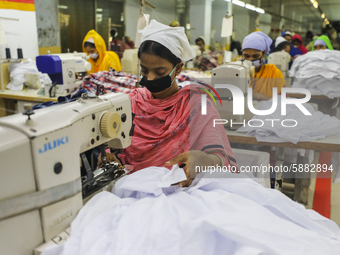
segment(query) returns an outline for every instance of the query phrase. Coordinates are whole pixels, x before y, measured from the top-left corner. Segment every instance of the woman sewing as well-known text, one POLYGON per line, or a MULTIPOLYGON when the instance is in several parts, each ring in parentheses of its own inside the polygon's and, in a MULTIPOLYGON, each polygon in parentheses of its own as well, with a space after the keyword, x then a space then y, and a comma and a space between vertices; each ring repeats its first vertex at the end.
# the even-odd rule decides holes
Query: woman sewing
POLYGON ((334 50, 333 46, 332 45, 328 36, 324 35, 322 35, 313 41, 313 44, 312 51, 317 50, 321 50, 325 49, 334 50))
POLYGON ((223 166, 236 165, 230 145, 224 129, 223 125, 217 125, 213 128, 213 120, 220 118, 217 110, 210 99, 207 103, 207 115, 201 115, 201 96, 204 92, 195 85, 190 85, 180 88, 176 81, 176 76, 180 74, 184 62, 195 57, 195 52, 189 43, 183 27, 170 27, 153 20, 141 33, 141 43, 138 53, 143 77, 139 83, 145 87, 137 89, 130 94, 132 111, 135 115, 134 121, 135 127, 134 135, 130 146, 117 156, 122 163, 134 165, 134 171, 153 166, 165 166, 169 168, 176 164, 184 164, 188 180, 181 183, 180 186, 188 186, 197 173, 195 173, 195 166, 223 166))
POLYGON ((274 64, 265 64, 265 57, 267 53, 270 49, 270 45, 272 44, 272 39, 262 32, 253 32, 244 38, 242 45, 242 55, 245 60, 250 60, 255 68, 255 75, 253 81, 250 85, 253 89, 253 100, 269 100, 272 96, 274 86, 277 88, 277 93, 280 94, 281 92, 281 88, 285 86, 285 81, 281 72, 274 64))
POLYGON ((121 71, 121 65, 120 60, 118 56, 115 52, 109 51, 106 50, 106 45, 104 39, 94 30, 90 30, 87 34, 84 39, 83 44, 83 51, 88 54, 90 58, 88 61, 90 62, 92 67, 88 74, 95 73, 99 71, 109 71, 110 67, 116 71, 121 71))

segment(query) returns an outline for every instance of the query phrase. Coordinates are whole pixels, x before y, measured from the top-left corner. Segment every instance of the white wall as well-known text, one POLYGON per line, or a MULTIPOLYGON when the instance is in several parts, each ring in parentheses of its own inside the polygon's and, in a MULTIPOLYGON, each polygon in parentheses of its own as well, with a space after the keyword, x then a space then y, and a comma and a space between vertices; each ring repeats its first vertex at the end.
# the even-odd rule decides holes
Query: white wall
POLYGON ((260 25, 259 29, 266 34, 269 35, 270 31, 271 33, 271 28, 272 16, 269 14, 261 14, 260 17, 260 25))
POLYGON ((35 12, 29 11, 20 11, 16 10, 0 9, 0 17, 3 17, 19 19, 19 21, 16 21, 0 19, 0 23, 1 22, 5 30, 7 41, 7 45, 0 45, 3 59, 6 56, 5 51, 5 47, 10 48, 12 58, 17 58, 17 48, 22 48, 24 58, 35 58, 38 54, 38 42, 37 31, 36 16, 35 12))
POLYGON ((233 6, 234 26, 233 28, 235 32, 235 41, 239 41, 242 42, 245 36, 246 36, 253 30, 250 30, 249 25, 250 18, 249 14, 249 10, 245 8, 234 5, 233 6))
POLYGON ((232 14, 232 4, 223 0, 215 0, 212 4, 212 10, 211 25, 211 29, 212 33, 214 33, 211 37, 213 38, 212 39, 218 43, 223 43, 225 39, 221 37, 222 20, 226 15, 228 11, 229 16, 230 15, 232 14))
MULTIPOLYGON (((144 13, 150 15, 150 20, 155 19, 159 22, 168 25, 173 21, 176 20, 176 0, 155 0, 150 2, 157 7, 154 11, 149 8, 147 7, 144 8, 144 13)), ((138 18, 140 14, 140 6, 138 0, 125 0, 125 6, 124 4, 125 14, 125 24, 126 28, 125 30, 126 35, 131 37, 130 38, 135 41, 137 22, 138 18)), ((183 25, 185 24, 180 24, 183 25)))

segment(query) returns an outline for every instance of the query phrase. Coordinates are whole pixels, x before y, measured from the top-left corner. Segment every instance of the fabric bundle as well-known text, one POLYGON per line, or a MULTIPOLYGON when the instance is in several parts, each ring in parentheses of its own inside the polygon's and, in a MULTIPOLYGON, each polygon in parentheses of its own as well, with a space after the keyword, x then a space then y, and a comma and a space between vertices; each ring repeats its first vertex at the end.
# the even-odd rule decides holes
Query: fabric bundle
POLYGON ((130 74, 123 72, 117 72, 115 71, 111 72, 105 71, 103 72, 94 73, 90 75, 85 77, 81 86, 81 88, 86 89, 90 91, 96 91, 98 86, 102 86, 103 90, 99 91, 107 93, 112 92, 118 92, 129 93, 133 91, 136 87, 135 85, 137 80, 137 75, 130 74))
POLYGON ((199 175, 189 188, 180 188, 176 185, 169 186, 186 178, 182 168, 174 168, 170 171, 165 168, 150 167, 124 177, 117 182, 114 188, 114 194, 105 191, 98 194, 89 201, 81 210, 71 226, 71 234, 67 241, 60 245, 55 245, 44 251, 41 255, 55 255, 126 254, 148 255, 153 254, 172 255, 177 254, 242 255, 246 254, 259 255, 283 255, 320 254, 335 255, 340 254, 340 235, 339 228, 335 222, 325 218, 312 210, 308 210, 276 190, 266 188, 248 178, 231 178, 239 174, 225 173, 217 178, 205 178, 199 175))
POLYGON ((301 56, 294 61, 292 66, 289 72, 290 77, 295 77, 292 85, 293 88, 305 88, 309 90, 312 95, 323 95, 329 98, 340 97, 340 52, 332 50, 326 49, 325 50, 321 50, 309 52, 305 55, 301 56))
POLYGON ((207 52, 200 55, 197 58, 197 68, 203 71, 210 70, 214 69, 215 67, 219 66, 218 59, 219 56, 222 56, 222 52, 207 52))
MULTIPOLYGON (((313 141, 328 136, 340 134, 340 120, 334 117, 324 114, 319 111, 315 111, 311 105, 307 104, 303 104, 305 107, 312 115, 305 115, 295 105, 289 104, 286 107, 286 115, 281 115, 281 103, 278 98, 278 104, 276 109, 273 114, 258 116, 260 115, 254 115, 252 119, 251 126, 246 123, 246 125, 241 127, 236 131, 241 132, 245 132, 249 135, 255 136, 258 142, 270 142, 274 143, 283 142, 290 142, 295 144, 299 142, 313 141), (253 127, 255 126, 259 126, 263 123, 262 127, 253 127), (284 125, 281 125, 282 121, 284 121, 284 125), (273 119, 276 121, 267 121, 273 119), (290 126, 292 127, 285 127, 290 126)), ((273 103, 271 99, 267 101, 263 101, 255 107, 260 110, 265 110, 270 109, 273 103)))

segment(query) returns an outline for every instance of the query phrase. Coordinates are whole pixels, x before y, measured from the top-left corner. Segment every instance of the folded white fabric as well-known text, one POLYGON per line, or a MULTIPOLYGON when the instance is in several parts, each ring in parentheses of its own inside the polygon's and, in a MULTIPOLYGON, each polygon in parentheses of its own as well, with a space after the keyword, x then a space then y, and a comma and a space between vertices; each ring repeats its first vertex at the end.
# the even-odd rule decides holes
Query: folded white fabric
POLYGON ((122 198, 133 197, 140 199, 149 196, 159 196, 164 193, 173 192, 179 187, 177 185, 171 186, 173 184, 183 181, 187 179, 184 170, 178 167, 178 165, 174 165, 170 171, 166 168, 158 168, 157 171, 153 171, 155 167, 146 168, 145 171, 138 171, 133 174, 133 178, 126 176, 124 177, 116 183, 112 190, 113 193, 122 198), (136 187, 139 187, 137 192, 136 187), (148 171, 149 168, 152 171, 148 171))
POLYGON ((293 82, 292 87, 303 88, 309 89, 312 95, 324 95, 330 98, 339 97, 340 95, 340 52, 326 49, 326 50, 313 51, 303 55, 295 59, 289 73, 290 77, 295 77, 293 82))
MULTIPOLYGON (((168 174, 164 168, 150 167, 125 177, 118 182, 115 192, 123 196, 123 198, 108 192, 101 192, 90 200, 81 210, 71 226, 71 237, 63 244, 54 246, 44 251, 43 255, 58 255, 121 254, 169 255, 178 254, 212 255, 233 254, 237 255, 252 254, 264 255, 283 254, 297 255, 306 254, 318 254, 336 255, 340 254, 340 231, 336 224, 311 210, 307 210, 301 205, 294 202, 278 191, 265 188, 250 179, 242 178, 202 178, 195 181, 196 185, 188 188, 179 188, 168 194, 158 192, 160 187, 181 180, 177 174, 168 174), (139 192, 145 195, 142 199, 139 192)), ((225 173, 222 177, 230 177, 233 173, 225 173)))
MULTIPOLYGON (((314 110, 312 106, 308 104, 303 104, 312 115, 305 115, 294 105, 288 103, 286 110, 286 115, 281 115, 281 105, 280 98, 278 98, 278 106, 274 113, 264 116, 254 115, 252 120, 261 120, 265 124, 261 127, 252 127, 248 125, 240 127, 236 132, 245 132, 249 135, 255 136, 258 142, 271 142, 275 143, 282 142, 290 142, 295 144, 302 141, 311 141, 328 136, 335 135, 340 133, 340 120, 338 119, 314 110), (274 125, 267 119, 275 119, 274 125), (285 126, 281 125, 282 120, 286 120, 285 126), (298 124, 294 127, 286 127, 289 126, 294 126, 296 121, 298 124), (295 120, 295 121, 288 121, 290 120, 295 120)), ((272 104, 272 99, 266 101, 262 101, 256 108, 259 110, 263 110, 271 108, 272 104)))

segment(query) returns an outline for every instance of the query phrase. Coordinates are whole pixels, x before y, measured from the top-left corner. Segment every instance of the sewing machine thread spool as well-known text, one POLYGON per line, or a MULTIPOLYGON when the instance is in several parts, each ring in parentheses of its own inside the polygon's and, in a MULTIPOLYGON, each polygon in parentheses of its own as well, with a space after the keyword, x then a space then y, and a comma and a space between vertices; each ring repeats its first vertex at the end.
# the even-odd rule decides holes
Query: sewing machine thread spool
POLYGON ((18 47, 17 52, 18 59, 23 59, 23 53, 21 48, 19 48, 18 47))
POLYGON ((10 48, 6 48, 6 57, 7 59, 11 59, 11 57, 10 48))

